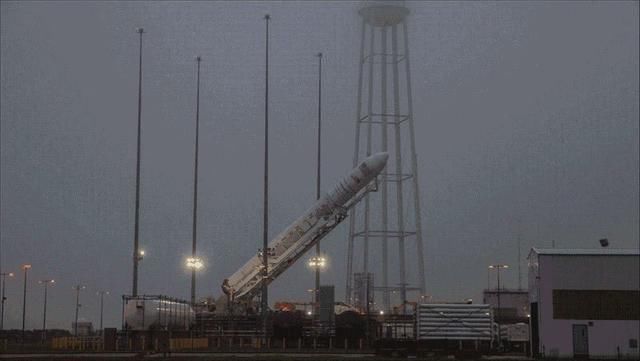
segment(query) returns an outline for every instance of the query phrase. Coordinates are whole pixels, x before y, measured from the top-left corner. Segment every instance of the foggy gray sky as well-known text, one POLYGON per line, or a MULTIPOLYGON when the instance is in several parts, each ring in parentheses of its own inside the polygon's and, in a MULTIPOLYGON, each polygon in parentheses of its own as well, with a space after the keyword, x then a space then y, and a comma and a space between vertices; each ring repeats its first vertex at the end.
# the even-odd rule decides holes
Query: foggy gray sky
MULTIPOLYGON (((98 289, 112 291, 106 300, 105 327, 120 326, 121 294, 130 292, 135 172, 138 38, 134 28, 144 26, 141 242, 147 254, 140 267, 140 292, 188 298, 190 283, 183 261, 190 252, 196 55, 202 55, 199 227, 199 252, 206 260, 206 270, 198 277, 198 295, 220 295, 219 285, 261 247, 262 193, 264 14, 271 13, 271 151, 270 236, 274 236, 311 205, 315 197, 316 52, 324 52, 323 191, 352 168, 360 28, 356 2, 1 2, 1 210, 2 270, 17 272, 22 262, 34 265, 29 275, 27 328, 41 327, 42 291, 36 280, 54 277, 57 282, 49 294, 49 327, 71 328, 75 298, 71 287, 78 282, 89 286, 82 295, 80 316, 98 322, 98 289)), ((523 259, 531 246, 583 247, 596 247, 598 238, 608 237, 613 248, 639 247, 638 139, 638 2, 411 2, 409 22, 415 123, 422 203, 428 293, 438 300, 456 301, 471 297, 478 301, 487 282, 487 264, 498 262, 513 265, 504 275, 506 287, 517 287, 517 236, 521 236, 523 259)), ((308 300, 314 277, 301 261, 272 284, 270 300, 308 300)), ((338 298, 343 299, 347 230, 346 221, 322 242, 332 263, 322 282, 335 284, 338 298)), ((22 274, 7 282, 6 327, 20 327, 22 274)))

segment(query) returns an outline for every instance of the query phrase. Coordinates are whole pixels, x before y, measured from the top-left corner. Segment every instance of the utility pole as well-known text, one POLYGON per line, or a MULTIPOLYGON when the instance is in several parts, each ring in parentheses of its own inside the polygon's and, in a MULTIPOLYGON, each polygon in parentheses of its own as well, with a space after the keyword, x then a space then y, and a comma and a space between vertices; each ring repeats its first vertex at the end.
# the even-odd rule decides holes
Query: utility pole
POLYGON ((138 106, 137 129, 137 145, 136 178, 135 203, 134 239, 133 264, 133 275, 132 296, 137 296, 138 292, 138 264, 141 259, 139 249, 139 220, 140 198, 140 175, 141 131, 141 108, 142 66, 142 35, 144 32, 144 28, 139 28, 135 31, 139 34, 139 60, 138 89, 138 106))

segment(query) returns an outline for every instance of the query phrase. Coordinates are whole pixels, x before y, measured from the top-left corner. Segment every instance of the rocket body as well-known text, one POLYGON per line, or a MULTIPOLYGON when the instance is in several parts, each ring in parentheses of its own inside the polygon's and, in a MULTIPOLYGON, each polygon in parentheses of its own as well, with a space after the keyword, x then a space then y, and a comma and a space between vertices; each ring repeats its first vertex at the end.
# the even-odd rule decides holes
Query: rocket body
MULTIPOLYGON (((299 218, 295 221, 269 243, 268 270, 268 283, 289 267, 324 235, 320 230, 332 221, 332 216, 338 212, 376 177, 385 168, 388 157, 388 153, 377 153, 366 158, 346 176, 329 192, 324 195, 299 218)), ((261 255, 255 255, 246 264, 226 280, 223 286, 223 292, 236 299, 254 294, 261 281, 263 264, 261 255)))

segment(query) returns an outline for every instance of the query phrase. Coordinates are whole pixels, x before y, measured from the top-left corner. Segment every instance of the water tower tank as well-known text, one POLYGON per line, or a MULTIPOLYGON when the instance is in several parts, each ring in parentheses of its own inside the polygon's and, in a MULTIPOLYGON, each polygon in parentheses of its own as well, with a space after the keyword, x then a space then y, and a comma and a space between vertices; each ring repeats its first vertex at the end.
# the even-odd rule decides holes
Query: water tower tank
POLYGON ((366 22, 373 26, 381 27, 399 24, 409 13, 409 9, 404 6, 405 1, 384 1, 380 0, 378 1, 363 1, 360 6, 358 13, 364 18, 366 22))

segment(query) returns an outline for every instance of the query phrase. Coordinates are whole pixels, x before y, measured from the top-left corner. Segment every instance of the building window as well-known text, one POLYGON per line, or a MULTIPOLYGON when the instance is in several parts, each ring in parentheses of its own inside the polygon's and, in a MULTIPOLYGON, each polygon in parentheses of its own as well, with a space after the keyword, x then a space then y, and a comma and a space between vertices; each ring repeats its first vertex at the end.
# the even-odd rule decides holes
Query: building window
POLYGON ((628 290, 567 290, 555 289, 553 292, 553 319, 592 320, 640 320, 640 291, 628 290))

